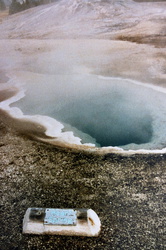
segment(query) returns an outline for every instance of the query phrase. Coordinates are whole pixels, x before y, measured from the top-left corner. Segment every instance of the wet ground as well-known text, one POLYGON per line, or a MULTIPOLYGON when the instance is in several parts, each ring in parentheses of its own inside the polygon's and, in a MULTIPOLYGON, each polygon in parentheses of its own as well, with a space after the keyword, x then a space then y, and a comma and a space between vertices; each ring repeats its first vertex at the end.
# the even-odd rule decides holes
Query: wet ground
POLYGON ((97 155, 78 151, 63 149, 31 140, 12 131, 1 122, 0 125, 0 140, 1 202, 1 226, 0 231, 1 237, 0 250, 18 249, 22 250, 49 249, 114 249, 156 249, 164 250, 166 246, 164 243, 164 227, 165 223, 164 210, 165 201, 164 196, 165 171, 166 163, 166 155, 140 155, 124 156, 116 154, 97 155), (22 235, 22 222, 25 211, 29 207, 70 208, 89 208, 94 209, 101 219, 102 227, 100 236, 96 238, 55 236, 43 235, 44 236, 26 235, 22 235))

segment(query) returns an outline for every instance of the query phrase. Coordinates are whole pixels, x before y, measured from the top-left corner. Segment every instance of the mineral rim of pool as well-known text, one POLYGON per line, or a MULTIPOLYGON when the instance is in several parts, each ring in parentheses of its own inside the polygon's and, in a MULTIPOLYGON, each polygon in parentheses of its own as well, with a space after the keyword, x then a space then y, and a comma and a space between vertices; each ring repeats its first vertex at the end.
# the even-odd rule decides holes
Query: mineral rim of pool
POLYGON ((19 119, 23 119, 28 118, 33 120, 36 117, 39 123, 45 120, 45 126, 49 128, 49 133, 46 128, 46 134, 50 137, 65 141, 72 144, 95 146, 99 148, 112 147, 116 147, 127 150, 138 150, 143 149, 148 150, 163 149, 166 144, 166 116, 165 112, 166 102, 165 93, 156 89, 135 81, 119 78, 103 78, 96 75, 87 74, 83 75, 47 75, 43 76, 38 74, 25 72, 27 74, 22 73, 21 78, 17 81, 24 79, 24 93, 20 98, 12 99, 10 106, 10 112, 20 111, 19 119), (26 80, 28 75, 28 81, 26 80))

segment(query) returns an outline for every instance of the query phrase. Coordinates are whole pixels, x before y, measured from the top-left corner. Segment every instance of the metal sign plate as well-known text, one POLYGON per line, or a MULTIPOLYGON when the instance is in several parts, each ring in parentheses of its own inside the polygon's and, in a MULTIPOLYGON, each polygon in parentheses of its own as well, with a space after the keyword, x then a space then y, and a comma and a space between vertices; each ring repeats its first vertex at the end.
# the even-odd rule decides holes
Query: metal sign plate
POLYGON ((77 215, 75 210, 71 209, 51 209, 49 208, 45 210, 46 215, 45 216, 44 220, 44 224, 49 225, 62 225, 66 226, 70 225, 71 226, 75 226, 77 221, 77 215))

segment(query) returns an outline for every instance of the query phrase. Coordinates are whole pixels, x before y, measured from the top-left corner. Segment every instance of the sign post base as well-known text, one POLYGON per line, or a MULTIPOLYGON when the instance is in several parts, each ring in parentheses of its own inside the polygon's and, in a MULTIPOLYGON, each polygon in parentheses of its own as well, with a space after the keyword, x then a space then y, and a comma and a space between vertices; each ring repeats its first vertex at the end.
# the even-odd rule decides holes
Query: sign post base
POLYGON ((44 208, 28 208, 25 214, 23 222, 23 234, 44 234, 57 235, 76 236, 80 236, 97 237, 101 230, 101 223, 99 218, 95 212, 91 209, 64 209, 44 208))

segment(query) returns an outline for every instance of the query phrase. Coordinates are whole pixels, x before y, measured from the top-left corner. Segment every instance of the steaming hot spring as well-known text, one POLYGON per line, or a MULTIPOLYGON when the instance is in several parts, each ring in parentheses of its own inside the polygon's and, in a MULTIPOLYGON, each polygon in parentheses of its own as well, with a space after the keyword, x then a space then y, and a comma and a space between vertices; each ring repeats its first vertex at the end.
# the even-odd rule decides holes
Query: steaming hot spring
POLYGON ((161 26, 154 22, 152 17, 158 18, 165 17, 165 12, 160 4, 154 4, 153 8, 130 1, 124 1, 124 5, 131 7, 124 10, 123 1, 93 1, 87 5, 87 0, 83 7, 78 8, 81 1, 67 1, 63 0, 47 6, 41 6, 10 17, 1 24, 0 29, 1 36, 0 57, 1 76, 0 89, 0 112, 5 121, 18 131, 29 135, 40 140, 57 145, 104 152, 158 152, 162 153, 166 152, 166 95, 164 66, 166 53, 163 46, 156 46, 145 41, 139 44, 131 41, 121 41, 124 34, 129 37, 133 37, 136 30, 143 32, 142 37, 146 36, 145 32, 152 32, 150 24, 155 24, 154 33, 161 26), (70 6, 63 20, 58 19, 64 10, 65 5, 70 6), (60 13, 55 19, 53 27, 52 22, 54 13, 60 13), (115 17, 110 20, 109 12, 115 17), (117 17, 116 12, 121 16, 121 20, 117 17), (121 26, 117 23, 121 21, 121 26), (133 12, 134 7, 137 11, 133 12))

